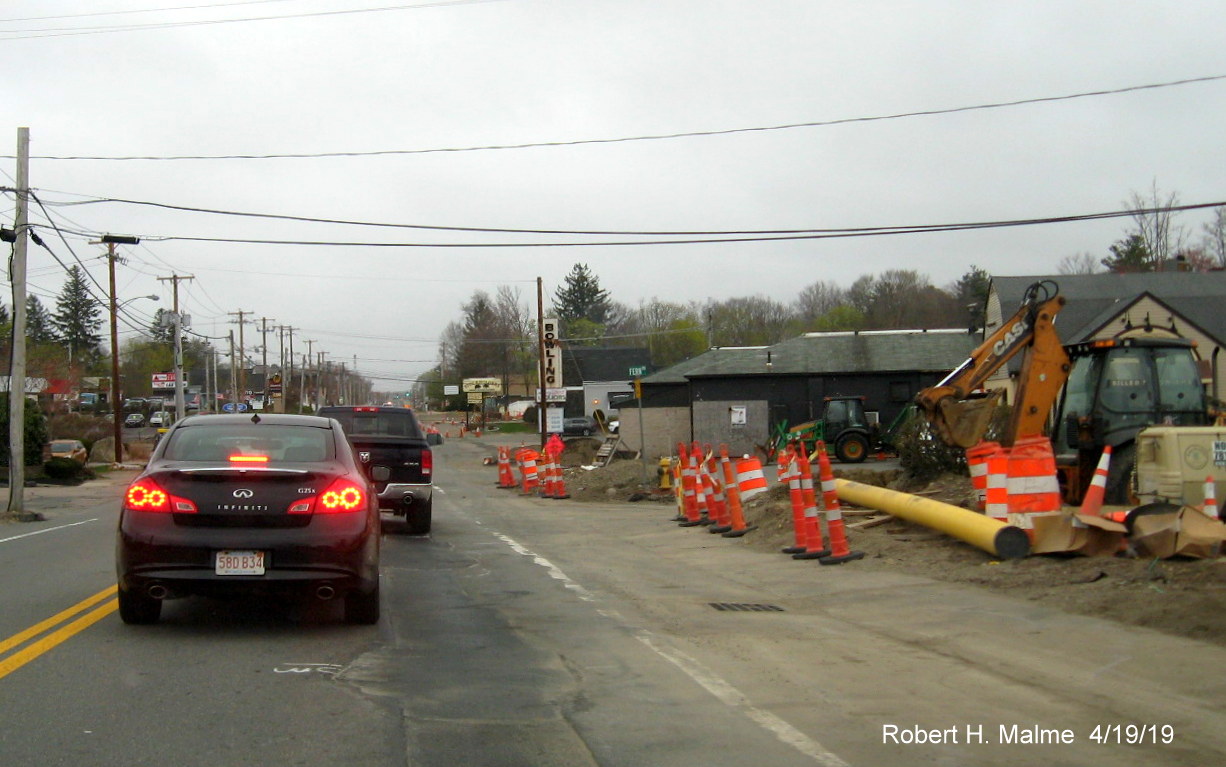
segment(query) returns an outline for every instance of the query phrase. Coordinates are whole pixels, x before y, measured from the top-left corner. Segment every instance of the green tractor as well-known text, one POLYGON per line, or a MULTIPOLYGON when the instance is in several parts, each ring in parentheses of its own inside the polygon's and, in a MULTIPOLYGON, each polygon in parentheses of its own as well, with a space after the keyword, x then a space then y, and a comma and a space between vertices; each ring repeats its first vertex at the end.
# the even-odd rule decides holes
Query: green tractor
POLYGON ((813 454, 818 440, 833 448, 834 456, 840 461, 846 463, 858 463, 864 461, 870 450, 878 441, 875 425, 869 423, 865 415, 863 396, 834 396, 825 398, 825 410, 822 419, 796 425, 789 429, 786 420, 778 423, 765 451, 768 460, 775 460, 779 452, 792 442, 799 441, 803 443, 808 454, 813 454))

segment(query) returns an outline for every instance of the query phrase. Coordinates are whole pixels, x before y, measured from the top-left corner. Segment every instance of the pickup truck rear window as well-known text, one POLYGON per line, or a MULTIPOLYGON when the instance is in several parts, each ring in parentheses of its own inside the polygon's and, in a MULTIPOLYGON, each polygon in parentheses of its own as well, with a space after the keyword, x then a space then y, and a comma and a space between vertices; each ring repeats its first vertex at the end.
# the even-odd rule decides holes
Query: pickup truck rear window
POLYGON ((386 410, 382 411, 321 411, 322 414, 337 420, 347 435, 366 435, 400 437, 423 439, 425 438, 413 414, 408 411, 400 412, 386 410))

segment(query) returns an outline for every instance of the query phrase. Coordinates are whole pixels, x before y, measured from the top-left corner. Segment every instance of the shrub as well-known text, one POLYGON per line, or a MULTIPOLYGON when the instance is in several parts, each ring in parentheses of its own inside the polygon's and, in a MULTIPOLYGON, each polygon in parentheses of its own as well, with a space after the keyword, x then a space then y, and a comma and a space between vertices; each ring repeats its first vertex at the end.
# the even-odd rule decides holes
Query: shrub
MULTIPOLYGON (((901 424, 893 440, 893 444, 899 455, 900 463, 915 480, 927 481, 945 473, 968 474, 965 452, 963 448, 947 445, 941 440, 934 427, 917 411, 913 411, 909 419, 901 424)), ((1007 406, 1001 405, 996 408, 983 437, 985 441, 997 440, 1006 425, 1012 409, 1007 406)))
POLYGON ((59 480, 77 480, 85 477, 85 469, 84 465, 74 460, 66 458, 52 458, 44 464, 43 469, 45 476, 50 479, 59 480))

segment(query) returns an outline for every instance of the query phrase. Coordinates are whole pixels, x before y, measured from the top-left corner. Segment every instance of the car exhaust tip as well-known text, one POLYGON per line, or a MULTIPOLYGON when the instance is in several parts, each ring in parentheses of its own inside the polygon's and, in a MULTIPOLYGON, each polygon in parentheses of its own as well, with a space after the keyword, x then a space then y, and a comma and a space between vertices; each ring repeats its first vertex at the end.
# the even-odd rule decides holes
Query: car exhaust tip
POLYGON ((154 584, 149 586, 146 593, 151 599, 162 600, 168 597, 168 590, 164 585, 158 584, 154 584))
POLYGON ((316 594, 317 598, 326 601, 332 599, 335 595, 335 589, 329 585, 325 585, 317 587, 316 594))

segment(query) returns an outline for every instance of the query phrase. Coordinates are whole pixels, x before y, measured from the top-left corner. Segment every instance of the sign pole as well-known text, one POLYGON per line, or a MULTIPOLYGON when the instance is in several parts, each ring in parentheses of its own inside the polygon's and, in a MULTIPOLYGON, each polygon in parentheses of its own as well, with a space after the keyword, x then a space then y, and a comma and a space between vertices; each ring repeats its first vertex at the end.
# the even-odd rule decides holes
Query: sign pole
POLYGON ((541 451, 543 454, 546 442, 545 425, 546 392, 545 369, 545 353, 543 303, 543 279, 538 276, 537 281, 538 340, 538 378, 539 384, 538 389, 539 393, 538 408, 538 428, 541 451))

